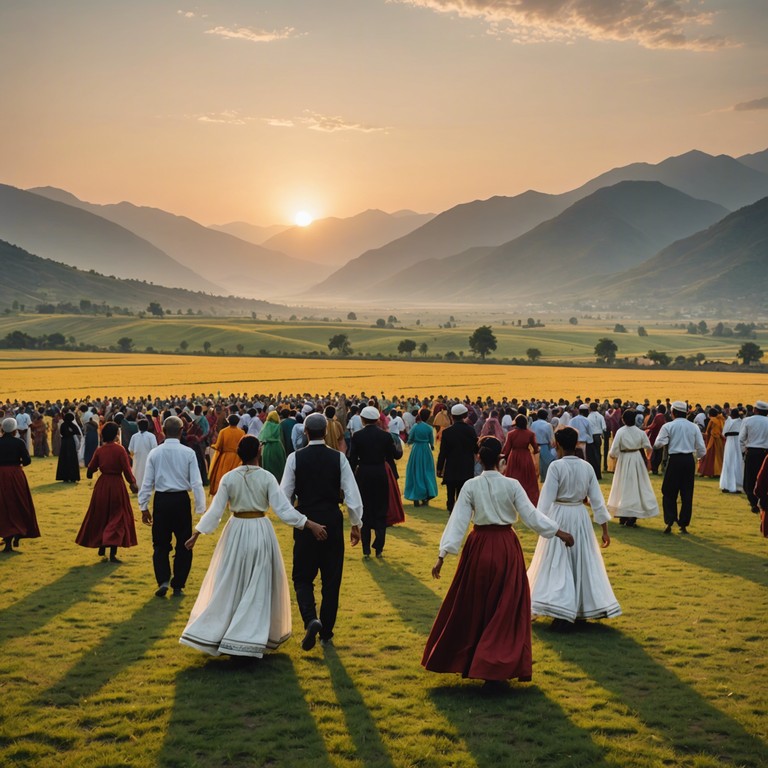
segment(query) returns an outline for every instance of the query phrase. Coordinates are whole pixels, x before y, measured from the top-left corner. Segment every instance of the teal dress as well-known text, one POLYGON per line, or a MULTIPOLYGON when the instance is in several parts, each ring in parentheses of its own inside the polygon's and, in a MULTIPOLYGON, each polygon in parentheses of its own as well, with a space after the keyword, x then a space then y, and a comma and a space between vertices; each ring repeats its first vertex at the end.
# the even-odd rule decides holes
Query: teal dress
POLYGON ((406 477, 404 497, 412 501, 426 501, 437 496, 438 494, 433 453, 435 443, 434 430, 430 425, 424 422, 418 422, 411 428, 408 438, 408 444, 412 446, 406 469, 406 477))
POLYGON ((262 468, 273 474, 279 483, 282 479, 283 474, 286 461, 286 453, 283 445, 280 426, 278 423, 267 421, 260 432, 258 438, 262 446, 261 464, 262 468))

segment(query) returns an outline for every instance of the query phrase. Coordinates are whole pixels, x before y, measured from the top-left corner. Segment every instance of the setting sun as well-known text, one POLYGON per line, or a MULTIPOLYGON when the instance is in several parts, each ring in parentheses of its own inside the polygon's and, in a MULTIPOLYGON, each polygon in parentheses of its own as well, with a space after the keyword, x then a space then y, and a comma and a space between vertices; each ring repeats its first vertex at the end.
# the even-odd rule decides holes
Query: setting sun
POLYGON ((305 227, 311 224, 314 218, 309 212, 303 210, 296 213, 294 219, 296 225, 301 227, 305 227))

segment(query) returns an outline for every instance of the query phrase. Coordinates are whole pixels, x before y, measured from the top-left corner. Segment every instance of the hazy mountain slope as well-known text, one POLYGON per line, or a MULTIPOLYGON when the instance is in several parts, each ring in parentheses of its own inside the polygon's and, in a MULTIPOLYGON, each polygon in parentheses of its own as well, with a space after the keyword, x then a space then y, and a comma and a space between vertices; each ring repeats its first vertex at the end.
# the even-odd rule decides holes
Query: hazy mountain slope
POLYGON ((288 308, 257 300, 232 298, 154 285, 147 282, 107 277, 97 273, 78 269, 30 254, 25 250, 0 240, 0 270, 14 278, 0 282, 0 307, 10 307, 14 300, 32 310, 37 304, 67 302, 77 305, 83 298, 95 304, 105 303, 110 306, 126 307, 135 310, 145 310, 151 301, 159 302, 163 308, 186 313, 188 309, 218 314, 261 312, 286 313, 288 308))
POLYGON ((748 154, 736 158, 740 163, 760 172, 768 174, 768 149, 759 152, 748 154))
POLYGON ((290 225, 280 225, 260 226, 238 221, 219 225, 209 225, 210 229, 226 233, 246 241, 257 245, 261 245, 268 239, 288 229, 290 225))
POLYGON ((121 277, 151 280, 156 283, 212 292, 223 292, 213 278, 207 279, 171 258, 166 252, 129 230, 90 212, 7 185, 0 185, 0 238, 43 256, 86 270, 91 269, 121 277))
POLYGON ((726 155, 714 156, 695 150, 676 157, 670 157, 658 164, 636 163, 604 173, 574 191, 581 197, 603 187, 627 180, 657 181, 697 198, 716 202, 731 210, 750 204, 768 194, 768 175, 745 165, 726 155))
MULTIPOLYGON (((224 288, 223 292, 260 298, 286 292, 284 281, 289 274, 302 288, 317 280, 318 273, 323 274, 322 267, 302 261, 245 241, 228 234, 210 229, 186 217, 175 215, 159 209, 137 206, 127 202, 105 205, 99 205, 77 200, 71 204, 114 222, 144 238, 176 259, 224 288)), ((36 195, 71 200, 72 195, 64 191, 47 187, 32 190, 36 195)))
POLYGON ((377 248, 406 235, 434 218, 434 214, 417 214, 403 211, 395 215, 371 209, 349 218, 337 218, 333 217, 317 220, 305 227, 293 226, 264 242, 264 246, 302 259, 337 267, 373 248, 377 248))
POLYGON ((765 307, 768 294, 768 196, 758 202, 737 211, 707 229, 672 244, 635 268, 615 277, 610 286, 600 290, 600 295, 628 299, 635 297, 639 291, 647 292, 650 280, 653 285, 653 299, 672 302, 681 299, 688 301, 706 301, 714 299, 756 299, 765 307))

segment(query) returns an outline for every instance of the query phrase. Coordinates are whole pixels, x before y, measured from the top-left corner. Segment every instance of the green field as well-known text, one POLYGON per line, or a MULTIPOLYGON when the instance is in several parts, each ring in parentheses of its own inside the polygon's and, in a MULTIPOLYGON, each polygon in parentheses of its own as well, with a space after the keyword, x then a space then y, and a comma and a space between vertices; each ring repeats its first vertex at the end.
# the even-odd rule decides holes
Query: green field
MULTIPOLYGON (((360 551, 348 549, 335 648, 302 653, 296 636, 274 655, 246 667, 227 658, 211 659, 177 644, 219 533, 198 542, 187 597, 175 600, 154 598, 149 530, 139 526, 139 547, 122 552, 123 565, 100 563, 94 551, 78 548, 73 541, 89 499, 90 481, 72 487, 54 483, 55 463, 36 459, 28 470, 44 537, 22 542, 20 554, 0 555, 4 589, 0 599, 1 684, 0 765, 38 768, 270 766, 284 768, 363 768, 554 766, 563 768, 688 766, 695 768, 768 765, 765 629, 768 593, 765 545, 743 497, 722 496, 714 480, 697 480, 691 536, 662 536, 659 518, 632 530, 609 524, 613 541, 603 556, 624 615, 612 621, 590 623, 568 636, 552 632, 544 619, 533 623, 534 680, 499 696, 483 695, 478 682, 424 672, 419 662, 427 634, 457 562, 449 557, 440 582, 429 577, 446 514, 442 495, 429 509, 406 506, 407 524, 390 530, 384 561, 361 561, 360 551)), ((291 567, 290 529, 274 521, 286 562, 291 567)), ((536 535, 522 528, 521 541, 528 561, 535 547, 536 535)), ((294 627, 300 639, 298 612, 294 605, 294 627)))
MULTIPOLYGON (((628 333, 614 333, 614 320, 604 322, 584 321, 575 327, 564 321, 548 321, 545 327, 528 329, 501 324, 503 318, 481 317, 464 320, 455 328, 438 328, 435 322, 416 325, 415 318, 407 318, 407 327, 391 329, 371 327, 375 322, 272 321, 235 318, 191 318, 171 315, 161 319, 67 315, 13 315, 0 317, 0 338, 17 329, 35 337, 57 332, 80 343, 108 348, 124 336, 132 339, 135 349, 140 350, 150 347, 157 351, 174 352, 186 341, 190 352, 203 350, 205 342, 209 342, 212 354, 222 350, 233 355, 241 344, 245 355, 286 353, 292 355, 329 353, 328 342, 331 336, 340 333, 348 334, 354 354, 398 356, 397 346, 404 338, 427 343, 429 356, 451 352, 470 356, 468 337, 480 324, 490 324, 499 343, 494 357, 526 359, 528 348, 535 347, 542 352, 542 361, 594 361, 594 345, 600 337, 610 337, 619 345, 618 359, 643 357, 650 349, 666 352, 673 358, 678 355, 691 356, 701 352, 710 360, 734 361, 743 339, 687 334, 684 329, 646 323, 647 337, 637 336, 637 323, 624 322, 628 333)), ((758 331, 756 342, 764 348, 768 347, 768 330, 758 331)))

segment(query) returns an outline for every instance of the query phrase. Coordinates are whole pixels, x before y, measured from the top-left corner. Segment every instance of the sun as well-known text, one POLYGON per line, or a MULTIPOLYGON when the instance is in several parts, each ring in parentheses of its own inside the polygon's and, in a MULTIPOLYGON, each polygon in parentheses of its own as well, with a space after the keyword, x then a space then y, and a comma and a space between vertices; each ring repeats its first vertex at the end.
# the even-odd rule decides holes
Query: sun
POLYGON ((296 225, 300 227, 304 227, 308 226, 313 222, 314 218, 311 213, 303 210, 296 213, 294 217, 294 221, 296 225))

